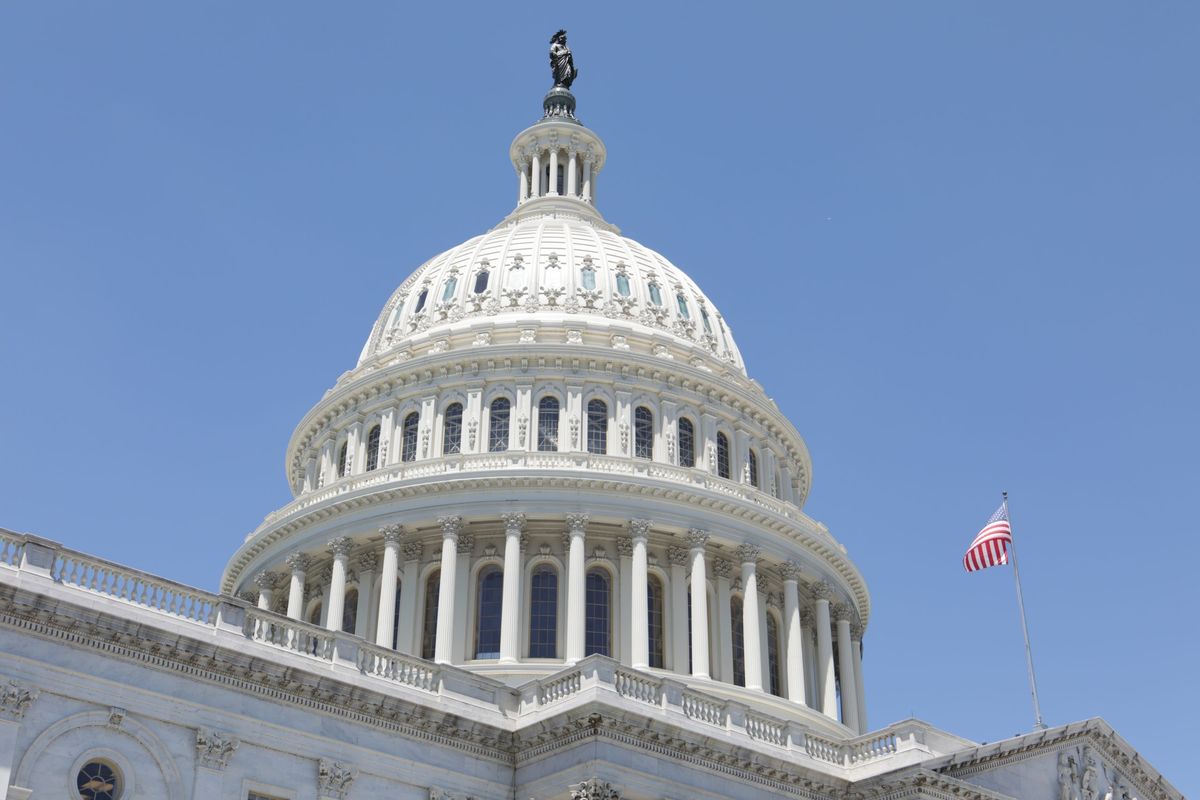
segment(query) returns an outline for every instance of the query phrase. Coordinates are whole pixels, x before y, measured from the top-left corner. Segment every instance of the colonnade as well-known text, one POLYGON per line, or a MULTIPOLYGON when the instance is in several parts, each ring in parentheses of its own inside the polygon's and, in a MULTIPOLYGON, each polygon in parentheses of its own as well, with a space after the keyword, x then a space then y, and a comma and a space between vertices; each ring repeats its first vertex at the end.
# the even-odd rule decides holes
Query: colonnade
POLYGON ((593 153, 586 150, 582 151, 572 147, 555 147, 533 148, 519 160, 519 187, 518 204, 542 196, 563 196, 574 197, 588 203, 594 203, 596 178, 598 171, 593 153), (560 166, 564 168, 561 192, 558 178, 560 166))
MULTIPOLYGON (((740 641, 741 665, 746 690, 775 693, 839 719, 855 732, 866 732, 867 720, 862 674, 862 630, 852 604, 837 599, 833 587, 821 580, 802 583, 802 569, 792 560, 764 568, 757 545, 742 543, 731 550, 740 569, 735 571, 726 546, 710 547, 710 532, 693 528, 678 536, 655 534, 658 553, 666 541, 667 570, 650 551, 651 520, 629 519, 626 537, 617 537, 618 562, 610 572, 617 589, 607 601, 616 603, 607 613, 611 649, 588 649, 588 633, 596 623, 594 607, 589 617, 589 573, 606 560, 611 534, 589 543, 587 513, 567 513, 560 533, 565 551, 565 615, 553 611, 563 643, 558 661, 569 664, 600 651, 638 669, 665 667, 697 678, 734 683, 736 642, 740 641), (658 617, 658 664, 650 654, 655 613, 658 617), (741 618, 733 617, 733 598, 741 598, 741 618), (782 595, 767 588, 777 579, 782 582, 782 595), (657 599, 649 587, 653 579, 659 587, 657 599)), ((384 526, 367 544, 339 536, 328 543, 328 563, 314 588, 323 598, 322 625, 335 630, 342 628, 352 554, 357 553, 353 578, 357 593, 353 632, 381 646, 431 656, 436 663, 462 663, 478 660, 464 650, 465 630, 478 629, 481 599, 477 593, 472 617, 470 583, 481 561, 502 572, 498 663, 522 663, 523 612, 530 608, 527 515, 515 512, 500 515, 502 547, 486 544, 483 557, 475 557, 475 539, 460 516, 439 517, 440 539, 420 541, 397 525, 384 526), (432 575, 436 565, 436 625, 432 653, 422 653, 418 624, 429 625, 429 608, 422 609, 422 575, 432 575), (429 543, 439 547, 437 559, 421 560, 429 543)), ((298 552, 287 557, 287 616, 304 619, 308 574, 317 559, 311 554, 298 552)), ((255 576, 259 607, 271 610, 276 589, 285 583, 280 574, 266 570, 255 576)), ((534 559, 550 560, 550 545, 543 543, 534 559)))

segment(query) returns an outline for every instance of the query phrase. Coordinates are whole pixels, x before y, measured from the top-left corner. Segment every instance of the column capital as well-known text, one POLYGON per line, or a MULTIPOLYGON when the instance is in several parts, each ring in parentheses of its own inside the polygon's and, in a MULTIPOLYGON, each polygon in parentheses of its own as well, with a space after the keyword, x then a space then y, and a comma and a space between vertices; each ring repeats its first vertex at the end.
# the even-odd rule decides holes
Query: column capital
POLYGON ((335 557, 344 557, 348 556, 353 548, 353 543, 349 537, 342 536, 331 540, 326 544, 335 557))
POLYGON ((834 595, 832 587, 823 580, 812 585, 812 592, 816 600, 823 600, 828 601, 832 599, 834 595))
POLYGON ((264 570, 257 573, 253 579, 254 584, 261 590, 271 590, 275 588, 280 581, 280 576, 276 573, 264 570))
POLYGON ((415 541, 411 541, 404 544, 402 550, 406 560, 420 560, 423 554, 423 545, 415 541))
POLYGON ((647 539, 651 523, 650 519, 632 519, 628 522, 632 538, 647 539))
POLYGON ((864 630, 861 624, 857 622, 852 622, 851 627, 851 636, 852 640, 861 642, 863 637, 864 630))
POLYGON ((736 548, 735 552, 739 560, 744 564, 755 564, 759 558, 760 548, 749 543, 743 543, 736 548))
POLYGON ((385 545, 390 544, 398 544, 403 533, 403 526, 399 524, 390 524, 379 527, 379 533, 384 541, 385 545))
POLYGON ((668 561, 670 565, 677 566, 687 566, 689 555, 689 549, 676 546, 670 546, 668 549, 668 561))
POLYGON ((800 610, 800 620, 802 625, 806 628, 812 628, 815 622, 815 613, 811 608, 805 607, 800 610))
POLYGON ((782 563, 779 567, 778 571, 783 581, 788 582, 797 582, 802 572, 800 565, 794 561, 790 560, 782 563))
POLYGON ((631 557, 633 550, 633 540, 629 537, 618 537, 616 541, 618 553, 619 556, 624 557, 631 557))
POLYGON ((325 591, 327 590, 332 579, 332 566, 326 565, 321 570, 316 577, 320 590, 325 591))
POLYGON ((587 513, 569 513, 565 515, 568 532, 572 534, 578 534, 582 535, 585 531, 589 518, 587 513))
POLYGON ((721 578, 729 578, 732 572, 732 562, 725 559, 714 559, 712 567, 714 576, 721 578))
POLYGON ((437 520, 438 524, 441 526, 443 537, 449 539, 458 540, 463 527, 462 517, 455 515, 440 516, 437 520))
POLYGON ((237 594, 237 597, 249 603, 254 603, 257 601, 259 593, 253 590, 243 590, 237 594))
POLYGON ((457 551, 460 555, 465 554, 469 554, 472 552, 474 545, 474 535, 460 534, 457 538, 457 551))
POLYGON ((852 606, 846 603, 839 603, 833 605, 831 609, 833 618, 838 622, 845 621, 853 623, 856 615, 852 606))
POLYGON ((311 565, 312 560, 310 556, 302 552, 294 552, 284 560, 288 567, 294 572, 306 572, 311 565))
POLYGON ((360 572, 374 572, 378 564, 378 559, 376 554, 372 552, 368 552, 360 555, 357 560, 358 568, 360 572))
POLYGON ((709 532, 705 530, 696 528, 690 528, 685 535, 685 537, 691 549, 703 549, 706 545, 710 537, 709 532))
POLYGON ((508 513, 504 513, 500 516, 504 522, 506 533, 520 532, 524 530, 526 523, 526 514, 518 512, 512 512, 508 513))

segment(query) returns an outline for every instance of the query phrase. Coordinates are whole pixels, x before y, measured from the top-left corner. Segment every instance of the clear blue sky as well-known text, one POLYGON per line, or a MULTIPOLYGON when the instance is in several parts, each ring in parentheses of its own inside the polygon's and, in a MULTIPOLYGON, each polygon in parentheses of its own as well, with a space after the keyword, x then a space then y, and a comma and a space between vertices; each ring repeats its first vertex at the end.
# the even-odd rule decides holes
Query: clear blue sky
POLYGON ((816 467, 809 511, 844 541, 871 585, 875 610, 865 644, 868 706, 876 726, 913 714, 973 739, 993 741, 1032 727, 1011 572, 962 573, 960 554, 1007 489, 1010 493, 1045 713, 1052 724, 1102 715, 1187 794, 1200 789, 1189 726, 1197 717, 1197 500, 1200 213, 1200 7, 1182 2, 722 4, 708 12, 693 4, 514 4, 114 3, 7 2, 0 6, 0 398, 5 454, 0 461, 0 524, 212 589, 228 555, 265 514, 287 501, 282 454, 293 425, 354 360, 386 296, 425 259, 491 226, 509 211, 517 191, 506 151, 512 136, 539 116, 549 34, 566 26, 579 68, 579 114, 609 145, 598 203, 609 219, 689 272, 723 310, 755 376, 806 436, 816 467))

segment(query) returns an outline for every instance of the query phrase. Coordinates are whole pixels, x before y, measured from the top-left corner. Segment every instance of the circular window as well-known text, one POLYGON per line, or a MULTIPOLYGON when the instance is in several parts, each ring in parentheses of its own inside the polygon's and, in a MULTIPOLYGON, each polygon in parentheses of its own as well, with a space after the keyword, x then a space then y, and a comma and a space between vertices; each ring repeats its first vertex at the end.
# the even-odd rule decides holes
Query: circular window
POLYGON ((120 793, 120 779, 115 769, 108 763, 101 761, 89 761, 78 772, 76 783, 79 794, 81 800, 117 800, 120 793))

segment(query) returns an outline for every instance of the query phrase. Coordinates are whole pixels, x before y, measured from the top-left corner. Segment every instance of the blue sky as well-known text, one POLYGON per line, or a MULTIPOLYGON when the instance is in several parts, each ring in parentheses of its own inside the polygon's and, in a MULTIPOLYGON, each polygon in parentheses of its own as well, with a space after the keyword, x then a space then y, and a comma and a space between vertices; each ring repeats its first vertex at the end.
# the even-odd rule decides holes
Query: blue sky
POLYGON ((809 511, 845 543, 873 589, 864 673, 873 725, 914 715, 973 739, 993 741, 1032 727, 1011 572, 962 573, 961 551, 1009 490, 1045 714, 1051 724, 1101 715, 1187 794, 1200 790, 1200 776, 1184 726, 1195 718, 1197 502, 1200 203, 1199 8, 1182 2, 677 4, 410 6, 387 3, 33 3, 0 5, 0 400, 6 455, 0 462, 0 524, 211 589, 239 540, 287 497, 282 454, 293 425, 354 360, 386 296, 425 259, 491 226, 510 210, 516 191, 506 147, 540 113, 549 33, 566 26, 579 68, 579 114, 609 145, 598 205, 609 219, 689 272, 723 311, 754 375, 805 435, 816 465, 809 511))

